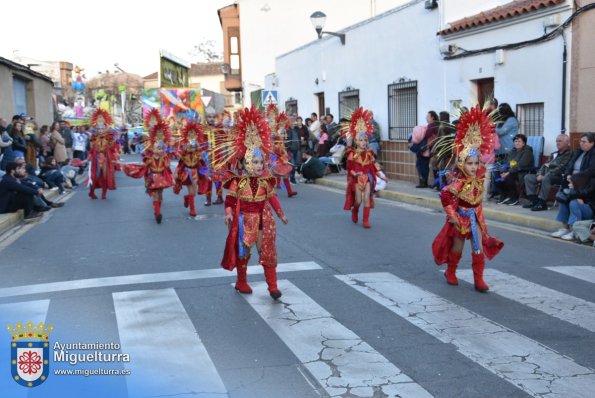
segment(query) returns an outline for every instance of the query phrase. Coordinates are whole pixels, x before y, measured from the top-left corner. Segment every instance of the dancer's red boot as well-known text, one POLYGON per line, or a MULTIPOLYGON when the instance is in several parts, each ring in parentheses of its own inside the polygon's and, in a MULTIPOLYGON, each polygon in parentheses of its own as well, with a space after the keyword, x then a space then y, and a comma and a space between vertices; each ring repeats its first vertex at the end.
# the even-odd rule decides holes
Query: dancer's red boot
POLYGON ((99 198, 95 195, 94 190, 94 188, 91 188, 89 193, 89 197, 94 200, 98 199, 99 198))
POLYGON ((189 207, 189 198, 193 196, 191 195, 184 195, 184 207, 187 208, 189 207))
POLYGON ((186 195, 188 196, 187 200, 190 210, 189 215, 192 217, 194 217, 198 214, 196 213, 195 204, 194 195, 186 195))
POLYGON ((267 283, 270 296, 275 300, 279 299, 282 295, 281 291, 277 288, 277 278, 276 267, 271 267, 263 266, 264 269, 265 279, 267 283))
POLYGON ((161 210, 161 202, 159 201, 153 201, 154 213, 156 222, 159 224, 161 224, 162 219, 161 210))
POLYGON ((352 208, 352 220, 354 223, 358 223, 358 219, 359 205, 355 205, 355 203, 352 208))
POLYGON ((461 253, 456 253, 451 251, 448 256, 447 269, 444 274, 448 284, 451 285, 459 285, 458 280, 456 276, 456 270, 459 262, 461 258, 461 253))
POLYGON ((239 292, 243 294, 251 294, 252 290, 247 281, 247 260, 236 266, 237 276, 237 280, 235 285, 235 289, 239 292))
POLYGON ((102 190, 102 197, 101 195, 102 200, 105 200, 107 196, 107 189, 105 186, 102 190))
POLYGON ((366 228, 370 228, 371 226, 369 222, 370 211, 370 207, 364 207, 363 212, 363 227, 366 228))
POLYGON ((474 285, 476 290, 483 293, 489 291, 489 286, 485 283, 483 279, 483 275, 485 267, 485 258, 483 252, 478 254, 474 253, 472 255, 472 266, 474 277, 474 285))
POLYGON ((289 178, 283 178, 283 182, 285 186, 287 191, 288 197, 292 197, 298 194, 297 193, 297 192, 292 191, 291 184, 289 180, 289 178))

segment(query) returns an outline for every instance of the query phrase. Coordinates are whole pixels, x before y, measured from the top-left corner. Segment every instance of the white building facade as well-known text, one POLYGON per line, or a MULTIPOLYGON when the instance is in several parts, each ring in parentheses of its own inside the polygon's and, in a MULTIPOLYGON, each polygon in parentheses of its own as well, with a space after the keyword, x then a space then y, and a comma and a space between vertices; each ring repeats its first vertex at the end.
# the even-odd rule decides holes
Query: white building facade
MULTIPOLYGON (((414 125, 425 124, 427 111, 452 111, 454 104, 471 106, 495 96, 500 102, 507 102, 520 115, 521 133, 545 136, 545 154, 555 150, 555 137, 562 129, 562 62, 563 40, 561 35, 549 41, 532 43, 526 47, 474 54, 474 50, 499 47, 544 36, 544 25, 560 24, 572 14, 570 1, 543 2, 535 1, 538 6, 510 17, 500 15, 511 6, 510 1, 443 0, 433 5, 426 1, 414 0, 340 31, 346 34, 346 44, 342 45, 337 37, 327 36, 277 57, 275 72, 280 105, 295 109, 305 118, 312 112, 333 114, 336 120, 358 105, 372 110, 382 132, 382 159, 389 174, 394 178, 412 180, 416 178, 413 155, 407 149, 406 140, 414 125), (488 16, 495 5, 497 18, 470 28, 456 18, 468 17, 469 24, 486 16, 471 14, 484 10, 488 16)), ((570 42, 570 29, 565 29, 565 39, 570 42)))
POLYGON ((297 3, 284 0, 237 0, 240 17, 240 38, 242 81, 242 88, 245 106, 250 106, 250 92, 264 88, 264 76, 275 71, 275 57, 316 38, 316 33, 310 21, 310 15, 316 11, 323 11, 327 16, 325 30, 337 30, 366 19, 379 13, 403 3, 408 0, 323 0, 301 0, 297 3))

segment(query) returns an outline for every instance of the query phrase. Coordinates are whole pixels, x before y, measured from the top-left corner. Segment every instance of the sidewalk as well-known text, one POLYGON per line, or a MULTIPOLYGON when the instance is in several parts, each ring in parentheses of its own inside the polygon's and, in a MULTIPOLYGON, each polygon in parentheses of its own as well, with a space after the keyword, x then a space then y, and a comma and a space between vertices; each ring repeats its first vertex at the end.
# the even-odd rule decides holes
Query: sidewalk
MULTIPOLYGON (((514 206, 498 205, 493 199, 483 204, 483 211, 486 219, 542 230, 550 232, 560 228, 560 223, 555 220, 557 213, 557 208, 552 209, 545 211, 533 212, 529 209, 522 208, 521 204, 514 206)), ((380 197, 407 203, 441 210, 442 206, 437 192, 428 188, 415 188, 414 183, 406 181, 396 180, 390 180, 386 190, 379 192, 380 197)), ((346 175, 335 174, 328 175, 323 178, 316 180, 316 184, 332 187, 344 190, 346 187, 346 175)))
MULTIPOLYGON (((19 211, 11 213, 0 214, 0 235, 5 233, 22 222, 24 221, 24 214, 23 210, 19 210, 19 211)), ((53 189, 44 189, 43 195, 49 200, 54 201, 60 201, 60 195, 57 188, 53 189)))

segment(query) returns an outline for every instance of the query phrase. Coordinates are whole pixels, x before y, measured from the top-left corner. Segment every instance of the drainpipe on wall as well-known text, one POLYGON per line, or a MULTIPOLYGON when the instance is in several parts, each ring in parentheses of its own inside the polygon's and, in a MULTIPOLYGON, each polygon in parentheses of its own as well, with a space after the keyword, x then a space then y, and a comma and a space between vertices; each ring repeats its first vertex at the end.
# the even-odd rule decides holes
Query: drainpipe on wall
POLYGON ((566 35, 562 34, 563 44, 563 52, 562 75, 562 90, 561 121, 561 133, 564 134, 566 133, 565 123, 566 103, 566 98, 567 64, 567 48, 566 43, 565 36, 566 35))

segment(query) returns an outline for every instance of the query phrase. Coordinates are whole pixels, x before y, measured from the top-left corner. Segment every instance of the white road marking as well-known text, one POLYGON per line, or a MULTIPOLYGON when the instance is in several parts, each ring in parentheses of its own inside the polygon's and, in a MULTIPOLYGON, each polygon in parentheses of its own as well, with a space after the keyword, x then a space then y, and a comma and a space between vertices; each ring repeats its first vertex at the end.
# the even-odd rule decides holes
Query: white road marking
MULTIPOLYGON (((297 357, 328 393, 331 396, 370 397, 375 396, 432 397, 429 393, 411 379, 353 332, 334 319, 330 314, 289 281, 281 279, 278 283, 283 295, 279 303, 274 303, 269 296, 260 294, 244 295, 247 301, 297 357)), ((252 283, 253 291, 266 292, 266 282, 252 283)))
POLYGON ((552 267, 545 267, 546 269, 572 277, 578 279, 592 283, 595 283, 595 266, 554 266, 552 267))
MULTIPOLYGON (((562 320, 584 328, 595 333, 595 304, 522 279, 493 269, 487 269, 484 274, 484 278, 490 287, 490 291, 509 299, 520 303, 562 320)), ((473 284, 473 274, 471 270, 462 270, 457 272, 458 278, 473 284)))
POLYGON ((552 396, 550 397, 583 398, 586 391, 595 391, 595 370, 578 365, 571 359, 533 340, 425 290, 409 283, 389 273, 368 273, 366 274, 336 275, 337 278, 442 342, 453 344, 461 354, 534 397, 552 396))
MULTIPOLYGON (((130 275, 57 282, 21 286, 6 288, 0 288, 0 298, 7 297, 11 297, 35 294, 59 292, 73 290, 126 285, 152 283, 224 277, 235 277, 236 273, 225 270, 221 268, 213 269, 159 273, 130 275)), ((278 272, 287 272, 313 270, 322 269, 316 262, 297 262, 295 263, 289 263, 279 264, 277 268, 278 272)), ((262 266, 258 265, 248 266, 248 274, 257 274, 262 273, 262 266)))
POLYGON ((114 303, 122 353, 130 354, 130 362, 125 365, 132 371, 126 380, 130 398, 156 396, 195 395, 202 397, 228 397, 227 391, 211 359, 186 312, 174 289, 153 290, 113 293, 114 303))

